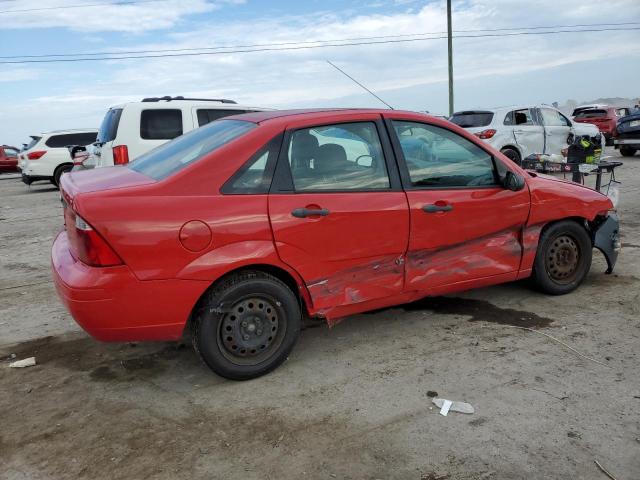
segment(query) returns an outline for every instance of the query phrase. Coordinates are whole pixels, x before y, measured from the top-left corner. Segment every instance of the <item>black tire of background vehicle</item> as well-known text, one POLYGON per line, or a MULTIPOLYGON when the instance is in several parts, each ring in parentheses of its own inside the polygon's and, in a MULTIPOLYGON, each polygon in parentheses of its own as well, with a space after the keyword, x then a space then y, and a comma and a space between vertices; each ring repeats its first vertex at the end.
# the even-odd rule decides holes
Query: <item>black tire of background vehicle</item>
POLYGON ((518 165, 521 165, 521 158, 520 153, 516 150, 512 148, 505 148, 500 151, 506 156, 513 162, 518 165))
POLYGON ((620 150, 621 155, 626 157, 630 157, 634 156, 637 150, 637 149, 628 146, 622 145, 619 150, 620 150))
POLYGON ((209 368, 222 377, 234 380, 246 380, 261 376, 273 370, 287 359, 297 340, 301 327, 302 319, 299 301, 289 287, 276 277, 260 271, 245 271, 231 275, 212 287, 197 306, 192 323, 192 340, 195 351, 209 368), (262 322, 268 323, 269 333, 274 326, 273 337, 260 339, 257 334, 261 332, 256 325, 262 322), (255 339, 259 342, 253 346, 247 346, 244 356, 240 355, 240 349, 245 350, 244 344, 255 339), (241 319, 243 314, 250 315, 247 321, 241 319), (246 321, 253 330, 247 330, 246 321), (249 306, 253 309, 250 313, 249 306))
POLYGON ((582 282, 590 270, 592 259, 592 251, 593 247, 591 239, 586 229, 576 221, 564 220, 552 224, 545 228, 540 237, 532 274, 533 282, 538 289, 546 293, 554 295, 560 295, 568 293, 576 289, 582 282))
POLYGON ((612 137, 608 136, 605 136, 605 146, 612 146, 614 145, 614 141, 612 137))
POLYGON ((65 164, 57 167, 52 178, 51 183, 58 188, 59 188, 60 183, 60 179, 62 175, 62 174, 67 173, 71 171, 73 167, 73 164, 65 164))

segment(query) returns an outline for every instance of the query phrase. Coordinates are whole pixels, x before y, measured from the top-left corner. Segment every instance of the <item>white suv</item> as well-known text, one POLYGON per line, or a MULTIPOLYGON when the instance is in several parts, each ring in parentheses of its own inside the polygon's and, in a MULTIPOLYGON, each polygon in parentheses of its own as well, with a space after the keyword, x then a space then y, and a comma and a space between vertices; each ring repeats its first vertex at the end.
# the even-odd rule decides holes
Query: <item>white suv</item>
POLYGON ((462 127, 485 141, 516 163, 520 165, 522 159, 532 154, 554 154, 561 155, 561 151, 568 146, 569 139, 573 136, 585 136, 597 138, 604 149, 604 141, 597 126, 586 123, 573 122, 557 109, 546 105, 539 106, 505 107, 488 110, 475 110, 456 112, 449 120, 462 127))
POLYGON ((158 146, 185 133, 222 117, 256 111, 262 111, 267 109, 242 106, 231 100, 221 99, 193 99, 169 96, 146 98, 139 102, 132 102, 111 107, 106 114, 100 128, 96 142, 87 148, 89 155, 83 160, 76 163, 75 169, 102 167, 125 164, 158 146))
POLYGON ((73 161, 67 147, 73 145, 89 145, 96 141, 98 130, 94 129, 75 129, 54 131, 31 136, 31 141, 19 155, 19 167, 22 173, 22 181, 28 185, 35 181, 46 180, 58 186, 61 175, 71 170, 73 166, 73 161))

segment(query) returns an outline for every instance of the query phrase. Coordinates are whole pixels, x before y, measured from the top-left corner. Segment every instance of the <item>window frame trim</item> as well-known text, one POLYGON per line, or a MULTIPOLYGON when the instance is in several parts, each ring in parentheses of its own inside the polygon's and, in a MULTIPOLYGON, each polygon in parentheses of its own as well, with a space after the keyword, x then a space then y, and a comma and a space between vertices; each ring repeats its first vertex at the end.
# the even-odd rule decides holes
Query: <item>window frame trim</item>
MULTIPOLYGON (((424 121, 398 117, 385 117, 384 121, 396 156, 403 188, 406 191, 435 190, 443 190, 498 189, 504 189, 503 185, 499 183, 488 185, 450 186, 435 186, 413 185, 401 145, 393 124, 393 121, 415 123, 443 129, 461 137, 473 144, 489 155, 491 159, 495 178, 499 181, 499 172, 497 166, 498 159, 485 146, 468 139, 452 129, 424 121)), ((508 166, 502 163, 506 170, 512 171, 508 166)))
POLYGON ((270 190, 269 194, 319 194, 342 193, 378 193, 403 191, 401 177, 398 168, 397 159, 386 128, 384 124, 382 115, 375 119, 354 119, 334 121, 325 121, 316 124, 299 127, 286 128, 270 190), (294 133, 301 130, 307 130, 320 127, 327 127, 355 123, 372 123, 376 129, 381 146, 390 187, 382 189, 312 189, 296 191, 293 179, 288 156, 288 146, 294 133))

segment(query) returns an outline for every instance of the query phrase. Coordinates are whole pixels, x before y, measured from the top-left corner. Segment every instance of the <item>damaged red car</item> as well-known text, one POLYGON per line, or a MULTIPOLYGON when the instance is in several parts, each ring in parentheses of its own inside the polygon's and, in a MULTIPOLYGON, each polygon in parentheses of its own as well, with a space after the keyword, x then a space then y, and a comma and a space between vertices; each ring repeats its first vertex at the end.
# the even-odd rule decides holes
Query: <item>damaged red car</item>
POLYGON ((540 290, 552 294, 570 293, 583 281, 591 265, 593 247, 603 252, 611 272, 619 250, 618 221, 609 198, 583 186, 525 171, 486 144, 450 122, 417 113, 385 110, 262 111, 216 121, 151 151, 127 165, 64 175, 61 182, 65 227, 52 246, 52 265, 58 294, 77 322, 96 339, 107 341, 178 340, 188 328, 196 350, 210 368, 226 378, 247 379, 264 374, 284 362, 295 344, 304 316, 324 319, 331 325, 344 316, 438 295, 530 277, 540 290))

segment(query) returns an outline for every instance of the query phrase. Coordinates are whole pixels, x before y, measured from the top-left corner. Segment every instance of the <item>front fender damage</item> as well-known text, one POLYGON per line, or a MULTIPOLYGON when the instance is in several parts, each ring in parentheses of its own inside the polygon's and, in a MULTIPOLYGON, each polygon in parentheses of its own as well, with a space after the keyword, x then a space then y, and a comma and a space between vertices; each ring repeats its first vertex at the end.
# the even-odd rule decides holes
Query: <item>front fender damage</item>
POLYGON ((621 247, 619 228, 619 221, 616 214, 612 213, 605 220, 592 230, 592 245, 603 253, 607 262, 608 268, 606 274, 612 273, 614 267, 621 247))

